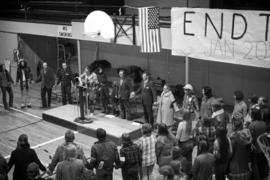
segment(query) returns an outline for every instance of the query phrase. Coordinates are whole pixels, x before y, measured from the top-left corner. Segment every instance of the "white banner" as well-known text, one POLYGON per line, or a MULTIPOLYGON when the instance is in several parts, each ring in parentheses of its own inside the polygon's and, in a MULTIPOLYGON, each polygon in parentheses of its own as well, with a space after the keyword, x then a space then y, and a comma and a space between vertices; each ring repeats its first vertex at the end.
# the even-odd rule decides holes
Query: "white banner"
POLYGON ((270 11, 258 11, 236 10, 212 9, 190 8, 172 8, 171 13, 172 55, 187 56, 195 58, 229 63, 246 65, 259 67, 270 68, 270 29, 270 11))

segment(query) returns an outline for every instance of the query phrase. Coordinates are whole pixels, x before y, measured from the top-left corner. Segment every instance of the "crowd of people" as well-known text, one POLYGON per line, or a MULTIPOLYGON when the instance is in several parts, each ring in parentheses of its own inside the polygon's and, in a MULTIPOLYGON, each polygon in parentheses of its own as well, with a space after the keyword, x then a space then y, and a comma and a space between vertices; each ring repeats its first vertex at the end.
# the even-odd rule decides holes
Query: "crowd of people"
MULTIPOLYGON (((193 93, 192 85, 188 84, 184 87, 185 91, 185 95, 182 108, 176 108, 174 104, 173 94, 166 96, 171 104, 170 106, 164 104, 164 106, 178 111, 182 111, 183 119, 178 125, 176 135, 171 132, 173 124, 167 114, 164 118, 160 118, 160 121, 155 121, 153 126, 149 123, 143 124, 141 129, 142 133, 142 137, 134 142, 131 138, 129 134, 122 134, 122 147, 118 149, 116 143, 111 141, 106 138, 106 132, 103 128, 96 129, 96 136, 98 141, 93 144, 91 148, 91 155, 90 160, 87 160, 81 147, 74 142, 75 136, 71 130, 68 130, 65 135, 65 142, 57 148, 52 160, 47 169, 43 166, 34 150, 30 148, 27 136, 24 134, 19 137, 17 147, 11 154, 8 164, 2 156, 0 159, 1 164, 0 166, 1 178, 6 180, 8 171, 15 165, 13 179, 42 179, 39 173, 39 169, 50 175, 56 170, 55 180, 60 180, 89 179, 108 180, 113 179, 113 169, 122 168, 122 178, 125 180, 148 179, 159 179, 186 180, 190 179, 199 180, 209 180, 213 178, 217 180, 224 180, 227 178, 233 180, 262 180, 267 178, 269 174, 268 162, 259 145, 257 139, 260 135, 269 132, 269 118, 270 113, 267 98, 263 97, 251 96, 249 99, 249 107, 244 101, 244 94, 240 91, 234 91, 235 105, 231 115, 223 109, 222 99, 214 98, 210 87, 203 87, 202 92, 203 96, 202 101, 199 106, 197 98, 193 93), (159 170, 159 174, 154 176, 153 171, 155 165, 157 165, 159 170)), ((163 94, 167 93, 169 87, 165 84, 163 94)), ((164 109, 159 110, 161 114, 164 109)))
MULTIPOLYGON (((81 147, 74 142, 75 137, 73 132, 69 130, 65 135, 65 142, 57 148, 51 163, 46 169, 39 160, 34 150, 30 148, 27 135, 23 134, 19 137, 16 149, 11 153, 11 157, 8 163, 1 157, 0 173, 2 179, 7 179, 6 173, 15 165, 13 180, 36 179, 40 178, 39 169, 51 175, 56 168, 56 180, 92 179, 105 180, 113 180, 113 169, 122 168, 122 176, 124 180, 150 179, 195 180, 210 180, 214 178, 218 180, 223 180, 227 178, 233 180, 263 180, 269 176, 268 162, 257 140, 260 135, 269 133, 270 127, 270 111, 267 97, 253 95, 248 98, 248 104, 244 100, 244 95, 242 91, 235 91, 233 95, 235 103, 232 113, 225 111, 222 98, 214 98, 211 87, 206 86, 201 89, 202 97, 199 101, 191 84, 187 84, 183 87, 185 94, 181 106, 177 103, 169 85, 165 83, 161 95, 157 97, 155 88, 148 72, 142 74, 142 83, 135 90, 132 83, 126 76, 124 70, 119 70, 119 81, 114 82, 113 91, 111 95, 113 99, 112 103, 118 103, 120 112, 119 116, 124 119, 131 120, 130 100, 140 94, 144 115, 145 123, 141 126, 142 136, 139 140, 133 141, 129 134, 122 134, 122 147, 118 149, 116 143, 107 139, 105 130, 101 128, 96 130, 96 136, 98 140, 91 148, 91 159, 87 160, 81 147), (176 121, 174 117, 175 111, 182 115, 182 121, 176 121), (159 171, 159 176, 153 176, 153 169, 157 164, 159 171), (158 107, 156 119, 153 110, 153 106, 158 107), (172 131, 176 126, 176 132, 172 131)), ((41 85, 42 107, 50 107, 51 90, 55 81, 53 73, 49 69, 47 63, 43 63, 43 68, 38 80, 42 81, 41 85), (48 100, 44 97, 47 92, 48 100)), ((61 69, 58 73, 58 79, 57 84, 61 83, 63 99, 63 104, 72 103, 70 92, 71 83, 75 82, 72 71, 68 70, 64 62, 61 69)), ((86 67, 83 74, 78 77, 78 83, 105 84, 106 78, 101 69, 93 71, 86 67)), ((12 107, 12 89, 10 85, 13 81, 9 74, 5 71, 3 66, 0 66, 0 76, 4 107, 8 108, 5 96, 6 92, 10 93, 9 107, 12 107)), ((24 67, 26 63, 20 62, 18 67, 17 79, 20 83, 22 95, 25 89, 28 93, 28 85, 24 79, 31 79, 30 72, 26 69, 22 70, 18 68, 24 67)), ((102 89, 101 97, 104 113, 108 113, 109 109, 107 100, 108 90, 105 86, 97 86, 102 89)), ((95 96, 90 97, 90 105, 95 106, 95 96)), ((27 99, 22 101, 24 106, 31 106, 27 99)), ((90 106, 92 114, 95 108, 90 106)))

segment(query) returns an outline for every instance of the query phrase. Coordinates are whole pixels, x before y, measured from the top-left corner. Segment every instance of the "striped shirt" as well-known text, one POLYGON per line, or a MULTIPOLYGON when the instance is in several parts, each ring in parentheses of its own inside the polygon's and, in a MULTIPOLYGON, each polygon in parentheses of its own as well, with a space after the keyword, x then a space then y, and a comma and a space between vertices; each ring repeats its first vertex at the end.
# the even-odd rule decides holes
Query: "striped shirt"
POLYGON ((152 135, 148 136, 144 136, 139 139, 138 144, 138 145, 142 152, 142 167, 144 167, 152 165, 156 163, 156 157, 155 150, 156 138, 152 135))

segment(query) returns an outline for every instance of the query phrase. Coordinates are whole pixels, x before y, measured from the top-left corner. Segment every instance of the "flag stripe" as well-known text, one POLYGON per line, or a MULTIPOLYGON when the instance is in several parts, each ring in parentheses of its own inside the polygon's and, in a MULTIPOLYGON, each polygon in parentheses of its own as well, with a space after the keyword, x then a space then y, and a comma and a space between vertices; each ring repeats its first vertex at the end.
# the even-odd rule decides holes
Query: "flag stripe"
POLYGON ((143 7, 145 8, 139 8, 139 27, 141 46, 141 52, 146 52, 150 53, 155 52, 160 52, 160 46, 161 46, 160 42, 159 33, 160 33, 159 28, 159 17, 158 19, 159 13, 159 8, 147 7, 143 7))

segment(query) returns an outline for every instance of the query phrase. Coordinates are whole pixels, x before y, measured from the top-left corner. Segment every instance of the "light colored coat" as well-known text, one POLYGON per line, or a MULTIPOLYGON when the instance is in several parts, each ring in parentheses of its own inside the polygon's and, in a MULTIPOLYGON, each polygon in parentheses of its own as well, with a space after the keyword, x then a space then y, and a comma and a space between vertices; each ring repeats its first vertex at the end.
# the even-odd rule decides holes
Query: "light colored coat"
POLYGON ((175 99, 171 91, 165 92, 167 93, 162 92, 159 102, 159 105, 157 117, 157 123, 164 123, 168 126, 169 126, 173 125, 174 121, 174 111, 175 99))

